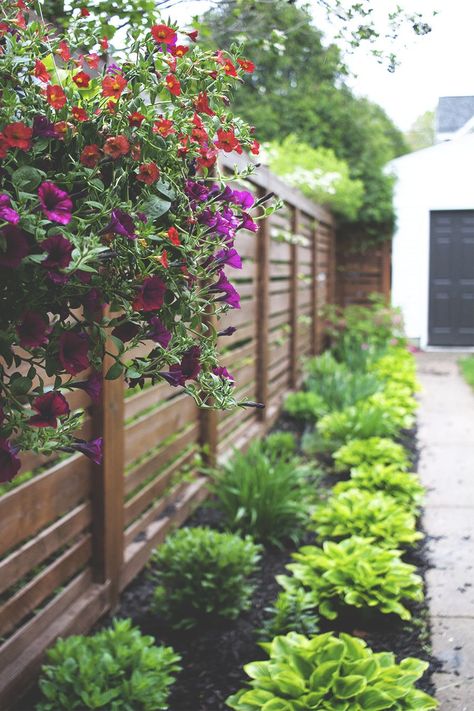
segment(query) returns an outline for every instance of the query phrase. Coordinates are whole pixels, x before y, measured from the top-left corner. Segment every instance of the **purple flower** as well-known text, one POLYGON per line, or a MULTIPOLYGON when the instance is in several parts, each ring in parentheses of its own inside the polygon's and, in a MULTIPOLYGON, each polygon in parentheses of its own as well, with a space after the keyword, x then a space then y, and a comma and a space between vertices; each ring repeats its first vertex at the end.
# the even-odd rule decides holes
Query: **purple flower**
POLYGON ((209 191, 207 187, 203 184, 195 181, 187 180, 185 187, 185 192, 191 199, 203 202, 208 199, 209 191))
POLYGON ((69 414, 70 410, 68 403, 61 393, 54 391, 50 391, 38 397, 36 397, 31 406, 38 414, 31 417, 28 422, 31 426, 40 427, 48 427, 57 428, 57 418, 69 414))
POLYGON ((122 74, 123 70, 117 64, 113 63, 110 63, 107 68, 106 73, 114 75, 115 74, 122 74))
POLYGON ((82 303, 87 312, 92 314, 98 312, 102 309, 104 305, 104 301, 103 296, 100 290, 96 288, 91 288, 82 298, 82 303))
POLYGON ((29 246, 27 236, 22 230, 15 226, 8 225, 3 228, 1 233, 6 243, 6 250, 3 252, 0 251, 0 266, 14 269, 19 267, 23 258, 27 256, 29 252, 29 246))
POLYGON ((211 292, 224 292, 224 296, 217 298, 216 301, 222 301, 228 304, 233 308, 240 308, 240 297, 238 293, 231 283, 228 280, 222 269, 219 273, 219 280, 210 289, 211 292))
POLYGON ((192 346, 184 353, 180 364, 171 365, 169 372, 162 372, 158 373, 172 386, 185 385, 186 380, 191 379, 195 379, 201 370, 199 359, 201 352, 199 346, 192 346))
POLYGON ((235 380, 233 376, 228 372, 227 368, 226 368, 222 366, 218 366, 220 367, 215 367, 212 369, 212 373, 217 376, 224 380, 228 380, 234 384, 235 380))
POLYGON ((135 224, 131 216, 127 213, 119 209, 113 209, 111 215, 111 219, 104 231, 107 232, 111 232, 121 235, 130 239, 136 239, 137 235, 135 231, 135 224))
POLYGON ((75 383, 74 382, 73 386, 84 391, 88 394, 91 399, 93 403, 98 404, 102 387, 102 376, 98 371, 94 371, 88 379, 84 381, 75 383))
POLYGON ((237 330, 234 326, 230 326, 225 329, 218 332, 217 335, 218 337, 225 336, 229 336, 233 335, 236 331, 237 330))
POLYGON ((59 134, 56 130, 54 124, 48 120, 46 116, 36 114, 33 120, 33 137, 52 138, 58 138, 59 134))
POLYGON ((248 191, 239 191, 235 190, 232 195, 231 202, 242 207, 243 209, 247 209, 251 208, 254 204, 255 200, 253 195, 248 191))
POLYGON ((41 263, 44 268, 49 269, 64 269, 70 264, 72 257, 73 246, 70 241, 60 234, 55 234, 40 243, 41 248, 48 254, 47 258, 41 263))
POLYGON ((214 260, 221 266, 227 265, 234 268, 238 269, 242 269, 242 261, 240 256, 235 249, 229 249, 225 250, 221 250, 214 255, 214 260))
POLYGON ((161 278, 157 276, 145 277, 142 284, 139 288, 138 292, 132 304, 135 311, 150 311, 159 309, 162 305, 164 300, 164 296, 166 292, 166 287, 161 278))
POLYGON ((59 352, 58 356, 62 366, 67 373, 74 375, 87 369, 90 365, 88 356, 89 346, 89 340, 85 333, 78 333, 71 331, 65 331, 59 338, 59 352))
POLYGON ((11 481, 20 469, 21 463, 17 455, 19 448, 17 447, 13 447, 7 439, 0 438, 0 483, 11 481))
POLYGON ((11 199, 7 194, 3 193, 4 194, 0 194, 0 219, 15 225, 19 224, 20 218, 19 213, 12 208, 11 203, 11 199))
POLYGON ((257 232, 258 231, 258 227, 257 225, 248 214, 244 212, 243 214, 242 212, 242 221, 239 226, 239 229, 245 229, 253 232, 257 232))
POLYGON ((51 330, 48 320, 38 313, 32 311, 28 311, 24 314, 23 319, 16 329, 19 339, 19 344, 24 348, 38 347, 44 345, 48 342, 48 337, 51 330))
POLYGON ((147 337, 160 345, 165 349, 167 348, 171 339, 172 335, 157 316, 153 316, 149 321, 151 329, 147 337))
POLYGON ((102 462, 102 458, 103 438, 101 437, 94 440, 88 442, 84 440, 76 439, 71 446, 71 450, 79 451, 93 461, 94 463, 99 464, 102 462))
POLYGON ((72 201, 67 192, 62 190, 53 183, 49 181, 45 181, 38 187, 38 196, 44 215, 50 220, 62 224, 67 224, 71 221, 73 205, 72 201))
POLYGON ((133 339, 137 335, 140 330, 139 326, 133 323, 128 321, 124 321, 116 326, 112 331, 111 335, 117 338, 125 343, 133 339))

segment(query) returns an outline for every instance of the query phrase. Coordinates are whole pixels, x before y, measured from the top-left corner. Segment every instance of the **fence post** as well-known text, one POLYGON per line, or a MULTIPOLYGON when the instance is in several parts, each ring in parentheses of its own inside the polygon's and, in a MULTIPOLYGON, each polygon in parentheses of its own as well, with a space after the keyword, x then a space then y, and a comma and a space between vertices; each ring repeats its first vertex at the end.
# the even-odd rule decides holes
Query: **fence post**
POLYGON ((314 220, 311 230, 311 254, 312 258, 311 263, 311 355, 317 355, 319 351, 319 327, 318 304, 318 274, 319 270, 318 259, 318 223, 314 220))
POLYGON ((391 239, 385 239, 382 245, 381 283, 381 291, 387 302, 390 302, 391 294, 391 239))
MULTIPOLYGON (((294 242, 291 246, 291 261, 290 284, 290 327, 291 331, 290 342, 290 359, 289 388, 296 389, 298 378, 298 246, 294 242)), ((299 209, 293 206, 291 231, 293 236, 297 235, 299 231, 299 209)))
MULTIPOLYGON (((93 543, 92 552, 92 569, 95 582, 102 583, 110 581, 109 601, 112 610, 118 602, 120 579, 124 555, 124 440, 125 436, 124 419, 124 382, 122 377, 112 380, 106 380, 105 375, 115 360, 109 355, 105 355, 103 366, 104 377, 100 403, 95 409, 93 416, 94 437, 103 436, 103 456, 101 465, 94 465, 92 495, 92 505, 93 509, 92 530, 93 543)), ((114 346, 108 341, 107 350, 111 351, 114 346)))
MULTIPOLYGON (((256 257, 257 263, 256 294, 256 349, 256 397, 258 402, 262 403, 267 407, 257 410, 257 417, 261 422, 265 422, 267 418, 267 412, 269 385, 269 300, 270 275, 269 271, 270 259, 270 229, 269 220, 267 216, 259 222, 259 231, 257 237, 256 257)), ((259 197, 265 195, 265 190, 261 189, 259 197)))
MULTIPOLYGON (((218 435, 218 412, 214 409, 200 409, 198 417, 199 421, 199 443, 203 449, 203 457, 207 466, 214 467, 217 461, 218 435)), ((206 318, 206 322, 213 328, 217 328, 217 318, 215 314, 209 313, 206 318)))

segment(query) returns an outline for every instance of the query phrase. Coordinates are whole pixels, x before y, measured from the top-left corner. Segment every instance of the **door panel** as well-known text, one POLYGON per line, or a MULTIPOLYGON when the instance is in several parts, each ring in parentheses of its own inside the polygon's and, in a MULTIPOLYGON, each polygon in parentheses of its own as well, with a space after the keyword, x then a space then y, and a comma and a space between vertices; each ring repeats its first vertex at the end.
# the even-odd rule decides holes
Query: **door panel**
POLYGON ((474 211, 432 211, 430 215, 430 281, 429 304, 429 345, 470 346, 474 345, 474 211))

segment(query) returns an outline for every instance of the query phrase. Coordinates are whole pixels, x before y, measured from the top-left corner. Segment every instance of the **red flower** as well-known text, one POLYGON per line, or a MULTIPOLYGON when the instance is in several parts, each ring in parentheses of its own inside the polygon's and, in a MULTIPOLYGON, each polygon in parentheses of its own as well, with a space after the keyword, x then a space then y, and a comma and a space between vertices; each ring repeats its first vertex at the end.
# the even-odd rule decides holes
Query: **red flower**
POLYGON ((122 135, 117 136, 108 138, 104 145, 104 152, 112 158, 117 159, 122 156, 127 154, 130 150, 130 146, 129 142, 126 137, 122 135))
POLYGON ((89 86, 90 80, 91 79, 90 75, 83 71, 82 71, 72 77, 72 79, 79 88, 86 88, 89 86))
POLYGON ((64 370, 69 374, 74 375, 88 368, 90 363, 88 358, 89 342, 87 336, 83 333, 75 333, 71 331, 66 331, 59 336, 59 349, 58 358, 64 370))
POLYGON ((64 40, 59 43, 59 47, 56 51, 57 54, 66 62, 70 60, 71 56, 70 51, 68 45, 65 40, 64 40))
POLYGON ((200 92, 197 98, 194 103, 196 109, 199 113, 203 113, 212 116, 216 114, 211 108, 209 104, 208 96, 206 92, 200 92))
POLYGON ((48 85, 47 90, 47 100, 50 105, 54 108, 59 110, 59 109, 63 108, 66 103, 66 96, 62 88, 58 85, 48 85))
POLYGON ((172 95, 177 96, 181 95, 181 88, 179 80, 172 74, 168 74, 165 81, 166 86, 172 95))
POLYGON ((148 185, 152 184, 160 177, 160 172, 157 166, 154 162, 148 162, 140 165, 138 174, 136 179, 148 185))
POLYGON ((167 232, 168 237, 173 245, 178 246, 182 245, 181 244, 181 243, 177 229, 174 227, 170 227, 167 232))
POLYGON ((84 17, 88 17, 90 15, 90 11, 86 8, 88 7, 81 7, 80 12, 80 16, 86 18, 84 17))
POLYGON ((108 75, 103 79, 102 84, 102 95, 106 97, 113 97, 118 99, 127 85, 127 82, 121 74, 114 74, 112 75, 108 75))
POLYGON ((155 41, 159 44, 171 45, 175 45, 177 40, 177 35, 176 31, 172 28, 166 25, 162 24, 158 24, 151 27, 151 33, 155 41))
POLYGON ((6 157, 7 156, 10 145, 3 133, 0 133, 0 159, 2 159, 6 157))
POLYGON ((165 251, 164 249, 160 257, 160 261, 162 265, 165 269, 169 268, 168 257, 166 249, 165 251))
POLYGON ((130 127, 131 126, 136 127, 140 127, 141 124, 145 118, 145 116, 141 113, 137 111, 129 115, 128 119, 130 127))
POLYGON ((137 311, 151 311, 159 309, 163 304, 166 287, 161 278, 157 276, 153 276, 151 277, 146 277, 139 289, 138 293, 133 302, 133 308, 137 311))
POLYGON ((48 320, 38 313, 31 311, 26 311, 21 322, 17 325, 16 329, 19 339, 19 344, 24 348, 30 348, 42 346, 48 343, 48 337, 51 330, 48 320))
POLYGON ((181 57, 185 55, 189 50, 189 47, 184 45, 178 45, 170 48, 170 51, 173 56, 177 57, 181 57))
POLYGON ((17 447, 13 447, 9 441, 1 437, 0 442, 0 482, 6 482, 12 480, 19 470, 21 465, 20 459, 16 456, 19 448, 17 447))
POLYGON ((58 135, 56 137, 63 141, 69 129, 74 129, 74 125, 69 122, 65 121, 59 121, 54 124, 54 129, 58 135))
POLYGON ((207 147, 202 147, 200 150, 200 156, 197 160, 197 164, 200 168, 204 167, 209 168, 213 166, 216 162, 217 156, 217 151, 211 148, 207 147))
POLYGON ((90 69, 96 70, 98 68, 99 64, 100 56, 96 53, 94 52, 84 56, 84 58, 90 69))
POLYGON ((30 148, 32 135, 33 131, 32 128, 28 127, 22 122, 16 122, 6 126, 3 131, 3 135, 7 142, 9 147, 14 147, 23 150, 27 150, 30 148))
POLYGON ((255 64, 252 62, 248 60, 241 58, 237 59, 237 61, 240 66, 245 72, 249 73, 253 73, 255 69, 255 64))
POLYGON ((55 391, 51 391, 38 397, 32 402, 32 407, 38 414, 30 418, 28 422, 31 425, 37 427, 57 427, 57 418, 69 414, 70 410, 68 403, 61 393, 55 391))
POLYGON ((172 120, 166 119, 160 117, 154 124, 152 131, 159 134, 163 137, 167 137, 171 134, 175 133, 175 129, 174 129, 172 120))
POLYGON ((198 32, 197 30, 193 30, 193 31, 186 33, 185 34, 194 42, 196 41, 198 36, 198 32))
POLYGON ((88 116, 86 111, 82 108, 76 106, 72 108, 72 114, 74 118, 78 121, 82 122, 88 120, 88 116))
POLYGON ((252 154, 258 155, 260 150, 260 146, 259 142, 255 139, 254 139, 251 145, 250 150, 252 154))
POLYGON ((139 144, 134 144, 136 145, 132 146, 130 154, 132 159, 137 161, 140 160, 141 154, 141 148, 139 144))
POLYGON ((85 146, 81 153, 80 158, 80 162, 87 167, 92 168, 97 166, 101 158, 101 150, 97 144, 90 144, 85 146))
POLYGON ((215 142, 216 147, 225 151, 226 152, 230 152, 234 150, 241 150, 240 145, 232 130, 226 131, 222 129, 217 130, 217 135, 218 139, 215 142))
POLYGON ((50 80, 50 76, 46 69, 46 67, 43 62, 37 59, 35 62, 34 72, 34 76, 39 79, 46 84, 50 80))
POLYGON ((104 36, 99 42, 101 48, 104 52, 108 50, 109 46, 109 43, 107 37, 104 36))

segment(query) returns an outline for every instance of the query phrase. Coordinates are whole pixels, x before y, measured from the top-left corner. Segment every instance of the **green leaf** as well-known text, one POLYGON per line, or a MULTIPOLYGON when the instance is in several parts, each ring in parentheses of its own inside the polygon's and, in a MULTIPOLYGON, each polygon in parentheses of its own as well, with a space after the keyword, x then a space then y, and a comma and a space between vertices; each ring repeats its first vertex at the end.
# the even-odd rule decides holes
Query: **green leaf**
POLYGON ((381 711, 385 710, 393 705, 393 700, 385 693, 377 689, 367 689, 357 697, 358 704, 366 711, 381 711))
POLYGON ((109 380, 113 380, 118 378, 123 373, 124 369, 123 365, 119 362, 117 361, 110 367, 106 374, 105 379, 109 380))
POLYGON ((176 197, 176 193, 173 187, 168 183, 162 179, 161 179, 155 183, 154 182, 153 189, 160 195, 168 201, 173 201, 176 197))
POLYGON ((12 175, 12 181, 16 188, 29 192, 31 192, 41 184, 43 173, 37 169, 31 166, 22 166, 14 171, 12 175))
POLYGON ((163 199, 157 196, 153 195, 148 198, 142 205, 142 210, 151 221, 153 221, 157 219, 163 215, 169 210, 171 206, 171 202, 163 199))
POLYGON ((349 699, 354 697, 365 689, 367 681, 364 677, 356 675, 349 675, 335 680, 332 689, 336 697, 340 699, 349 699))
POLYGON ((32 380, 28 377, 20 376, 11 381, 10 387, 13 394, 17 396, 26 395, 31 389, 33 384, 32 380))

